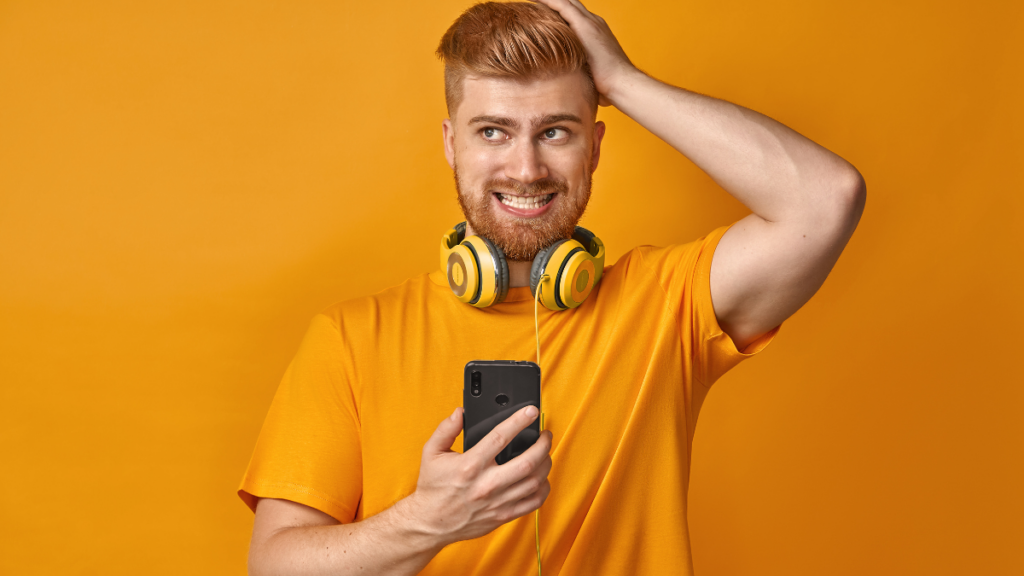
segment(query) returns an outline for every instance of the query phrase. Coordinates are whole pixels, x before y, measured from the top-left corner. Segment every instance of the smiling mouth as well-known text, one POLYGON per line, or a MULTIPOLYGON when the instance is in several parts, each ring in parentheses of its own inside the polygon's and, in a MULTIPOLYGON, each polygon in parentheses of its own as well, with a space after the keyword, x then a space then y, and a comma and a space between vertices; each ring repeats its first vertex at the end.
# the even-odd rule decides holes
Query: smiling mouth
POLYGON ((506 194, 496 193, 495 194, 500 202, 510 207, 529 210, 539 208, 544 206, 550 202, 555 194, 550 194, 524 197, 506 194))

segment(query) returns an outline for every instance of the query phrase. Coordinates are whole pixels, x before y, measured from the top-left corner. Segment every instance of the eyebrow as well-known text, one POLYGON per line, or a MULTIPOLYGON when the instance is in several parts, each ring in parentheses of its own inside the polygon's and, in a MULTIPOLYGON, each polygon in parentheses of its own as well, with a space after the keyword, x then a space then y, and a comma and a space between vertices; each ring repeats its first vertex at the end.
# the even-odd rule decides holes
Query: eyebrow
MULTIPOLYGON (((484 115, 480 115, 473 118, 469 121, 469 125, 480 123, 490 123, 514 129, 518 129, 520 125, 518 121, 514 119, 506 117, 484 115)), ((577 116, 572 114, 564 113, 562 114, 552 114, 533 120, 532 125, 536 127, 561 122, 574 122, 582 125, 581 119, 577 116)))

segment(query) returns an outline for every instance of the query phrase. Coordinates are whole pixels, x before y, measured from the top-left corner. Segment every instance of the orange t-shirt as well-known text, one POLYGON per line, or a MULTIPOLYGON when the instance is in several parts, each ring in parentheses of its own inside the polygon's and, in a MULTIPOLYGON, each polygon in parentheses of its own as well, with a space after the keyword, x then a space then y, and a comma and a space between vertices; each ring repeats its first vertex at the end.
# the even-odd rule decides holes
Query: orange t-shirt
MULTIPOLYGON (((540 513, 540 536, 544 574, 692 574, 686 514, 691 445, 698 412, 709 386, 734 365, 765 347, 778 329, 771 331, 741 353, 718 325, 711 302, 709 275, 714 250, 727 227, 691 243, 663 248, 645 246, 631 250, 606 270, 600 283, 581 307, 557 313, 541 307, 542 401, 546 429, 553 431, 551 492, 540 513)), ((336 304, 316 317, 276 393, 238 494, 252 508, 257 497, 286 499, 318 509, 347 524, 381 512, 415 490, 422 448, 439 423, 462 403, 464 364, 476 359, 535 360, 534 303, 529 288, 512 288, 503 303, 482 310, 459 302, 452 294, 441 271, 435 271, 376 294, 336 304)), ((420 574, 527 575, 537 571, 532 513, 479 538, 446 546, 420 574)), ((462 449, 461 436, 452 449, 462 449)))

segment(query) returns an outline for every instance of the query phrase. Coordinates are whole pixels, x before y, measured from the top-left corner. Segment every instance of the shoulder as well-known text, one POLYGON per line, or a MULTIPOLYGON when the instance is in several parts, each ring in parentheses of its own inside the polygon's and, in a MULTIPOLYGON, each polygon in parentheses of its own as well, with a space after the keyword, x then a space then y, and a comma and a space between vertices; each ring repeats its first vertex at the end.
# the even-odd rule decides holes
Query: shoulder
POLYGON ((682 265, 685 269, 687 264, 695 265, 705 259, 710 260, 718 243, 729 227, 725 226, 716 229, 701 237, 687 243, 670 245, 661 247, 655 246, 642 246, 637 248, 638 253, 648 267, 658 269, 668 266, 678 267, 682 265))
POLYGON ((706 235, 684 244, 675 244, 663 246, 644 245, 638 246, 626 252, 612 265, 606 267, 605 274, 623 281, 634 281, 643 279, 654 280, 666 285, 683 277, 692 276, 705 268, 709 270, 715 248, 729 226, 725 226, 714 230, 706 235))
POLYGON ((413 310, 429 307, 432 301, 445 294, 431 278, 431 274, 423 273, 408 279, 397 285, 386 288, 378 292, 337 302, 322 310, 313 322, 329 322, 342 332, 349 328, 357 327, 363 329, 377 325, 407 315, 413 310))

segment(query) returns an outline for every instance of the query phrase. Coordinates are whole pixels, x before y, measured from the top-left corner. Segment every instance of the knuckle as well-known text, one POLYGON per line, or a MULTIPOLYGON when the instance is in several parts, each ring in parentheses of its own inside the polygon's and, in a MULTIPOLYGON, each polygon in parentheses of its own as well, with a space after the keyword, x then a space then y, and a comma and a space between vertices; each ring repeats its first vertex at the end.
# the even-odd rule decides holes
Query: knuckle
POLYGON ((553 461, 550 457, 546 457, 542 464, 544 472, 545 477, 551 470, 553 465, 553 461))
POLYGON ((526 489, 528 490, 528 494, 532 494, 536 492, 543 487, 543 483, 540 479, 536 478, 531 478, 526 481, 526 489))
POLYGON ((483 488, 483 492, 487 498, 494 498, 499 491, 502 485, 492 481, 485 484, 483 488))
POLYGON ((466 462, 462 464, 457 470, 456 474, 459 480, 464 482, 472 480, 476 475, 476 467, 471 463, 466 462))
POLYGON ((499 429, 494 429, 490 434, 491 439, 491 443, 497 448, 503 448, 508 442, 506 439, 504 434, 499 429))
POLYGON ((469 501, 474 502, 478 502, 482 501, 487 500, 489 496, 488 492, 486 488, 481 486, 471 491, 468 495, 469 501))
POLYGON ((530 474, 536 468, 534 462, 528 459, 524 459, 518 466, 518 469, 521 476, 526 476, 530 474))
POLYGON ((492 481, 481 482, 477 489, 477 493, 480 495, 481 499, 489 499, 493 498, 496 492, 498 491, 499 485, 492 481))

